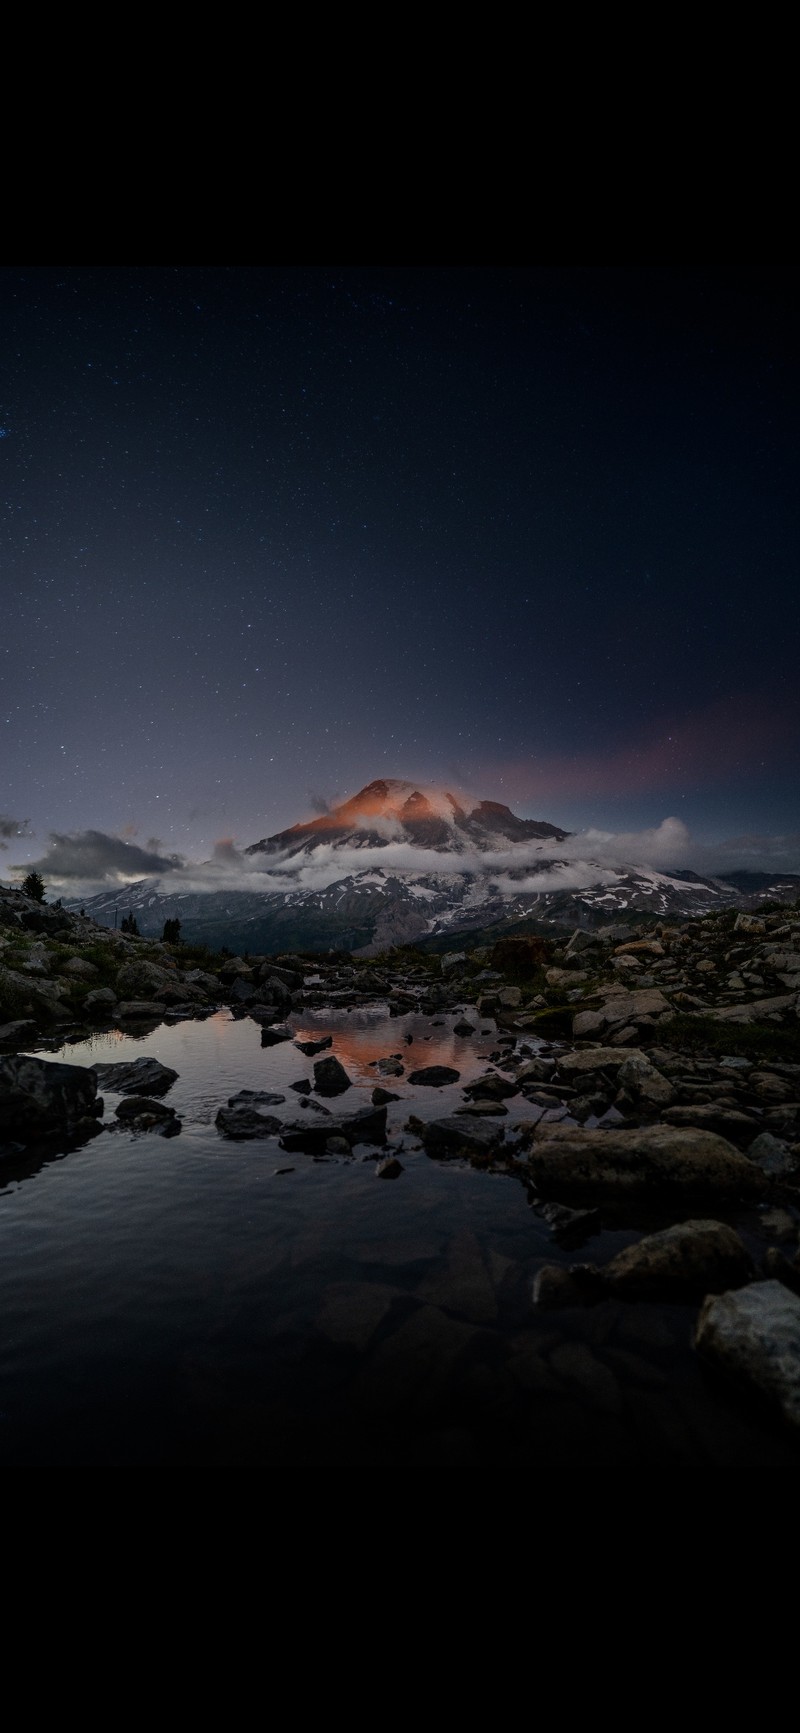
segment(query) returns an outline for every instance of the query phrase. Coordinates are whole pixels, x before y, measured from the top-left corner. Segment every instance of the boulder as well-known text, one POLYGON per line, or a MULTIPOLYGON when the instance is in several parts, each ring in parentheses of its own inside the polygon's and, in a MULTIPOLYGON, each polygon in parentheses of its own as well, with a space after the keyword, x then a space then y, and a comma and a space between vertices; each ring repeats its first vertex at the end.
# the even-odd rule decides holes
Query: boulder
POLYGON ((657 988, 643 989, 629 993, 625 991, 610 992, 602 1008, 580 1012, 574 1018, 572 1027, 575 1038, 591 1037, 620 1028, 629 1023, 637 1025, 646 1019, 658 1018, 671 1011, 670 1003, 657 988))
POLYGON ((568 1080, 576 1080, 584 1074, 600 1070, 617 1071, 621 1065, 632 1059, 644 1059, 644 1055, 637 1049, 624 1050, 619 1047, 598 1046, 569 1053, 560 1054, 557 1061, 559 1075, 568 1080))
POLYGON ((770 1019, 794 1009, 798 1001, 794 992, 775 997, 758 999, 742 1004, 714 1008, 713 1012, 714 1020, 735 1023, 744 1023, 761 1020, 765 1018, 770 1019))
POLYGON ((341 1094, 352 1086, 352 1081, 335 1055, 315 1062, 314 1067, 315 1088, 318 1093, 327 1096, 333 1096, 341 1094))
POLYGON ((152 1123, 169 1121, 176 1117, 175 1109, 162 1102, 150 1099, 145 1096, 129 1095, 119 1102, 115 1110, 116 1119, 126 1123, 143 1119, 152 1123))
POLYGON ((306 1056, 312 1056, 331 1047, 334 1039, 331 1035, 321 1037, 302 1041, 296 1039, 293 1045, 306 1056))
POLYGON ((126 1094, 149 1095, 163 1095, 177 1079, 178 1074, 175 1070, 164 1065, 155 1058, 145 1057, 131 1062, 96 1063, 90 1068, 102 1089, 126 1094))
POLYGON ((778 1280, 753 1284, 739 1292, 726 1293, 706 1299, 699 1316, 694 1341, 697 1351, 740 1384, 758 1393, 772 1403, 795 1430, 800 1432, 800 1299, 778 1280))
POLYGON ((649 1235, 620 1252, 602 1272, 606 1287, 614 1297, 644 1299, 662 1296, 684 1301, 697 1294, 716 1293, 741 1286, 752 1279, 755 1272, 751 1258, 738 1234, 727 1224, 711 1220, 690 1220, 649 1235))
POLYGON ((143 1020, 162 1021, 164 1014, 164 1004, 158 1001, 135 1000, 122 1002, 117 1005, 113 1013, 115 1021, 139 1021, 143 1020))
POLYGON ((624 1058, 618 1072, 617 1082, 643 1107, 659 1111, 674 1103, 676 1091, 673 1086, 645 1056, 628 1053, 624 1058))
POLYGON ((590 1130, 539 1124, 528 1157, 532 1177, 542 1190, 563 1194, 598 1192, 613 1196, 648 1195, 655 1199, 663 1193, 672 1196, 712 1195, 753 1197, 762 1194, 766 1183, 760 1171, 723 1138, 711 1132, 693 1129, 682 1130, 658 1124, 646 1127, 590 1130))
POLYGON ((97 1077, 94 1069, 42 1060, 24 1055, 16 1054, 0 1059, 0 1138, 28 1144, 56 1135, 70 1136, 98 1128, 96 1116, 97 1077))
POLYGON ((84 1010, 93 1016, 102 1016, 111 1011, 116 1004, 118 998, 111 988, 96 988, 89 992, 84 1003, 84 1010))
POLYGON ((144 959, 136 959, 125 963, 117 973, 116 984, 121 999, 142 1000, 154 997, 158 989, 176 985, 176 973, 144 959))
POLYGON ((693 1105, 671 1106, 664 1109, 662 1117, 670 1126, 694 1128, 714 1132, 742 1146, 750 1145, 757 1128, 757 1122, 745 1113, 713 1102, 701 1103, 693 1105))
POLYGON ((774 1178, 786 1178, 796 1173, 799 1163, 792 1153, 787 1143, 768 1132, 763 1132, 757 1136, 746 1149, 747 1158, 757 1164, 763 1172, 774 1178))

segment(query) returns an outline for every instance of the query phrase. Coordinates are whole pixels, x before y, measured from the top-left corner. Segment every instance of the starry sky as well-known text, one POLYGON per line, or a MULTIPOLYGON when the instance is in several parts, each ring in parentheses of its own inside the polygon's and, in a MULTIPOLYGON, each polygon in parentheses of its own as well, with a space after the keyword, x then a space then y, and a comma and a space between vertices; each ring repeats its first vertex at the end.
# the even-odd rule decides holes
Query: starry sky
POLYGON ((297 821, 383 775, 455 785, 564 827, 636 833, 675 815, 703 842, 780 838, 784 868, 800 871, 798 795, 798 273, 792 269, 367 267, 9 267, 0 274, 0 458, 3 514, 0 655, 0 876, 44 856, 50 835, 123 839, 145 855, 205 859, 222 837, 244 845, 297 821))

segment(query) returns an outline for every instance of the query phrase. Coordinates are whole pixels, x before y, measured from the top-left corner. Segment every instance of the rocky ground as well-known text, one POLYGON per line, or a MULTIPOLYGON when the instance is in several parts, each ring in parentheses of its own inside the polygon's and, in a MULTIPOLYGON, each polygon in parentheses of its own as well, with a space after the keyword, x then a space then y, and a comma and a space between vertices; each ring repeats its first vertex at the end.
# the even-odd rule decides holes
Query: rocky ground
MULTIPOLYGON (((264 1045, 294 1038, 286 1018, 306 1007, 388 1003, 391 1013, 461 1014, 454 1031, 468 1041, 492 1018, 497 1043, 485 1073, 465 1087, 462 1108, 440 1119, 409 1114, 406 1130, 435 1159, 467 1160, 519 1176, 561 1245, 585 1245, 607 1214, 632 1206, 651 1215, 656 1228, 602 1267, 583 1261, 541 1269, 532 1300, 540 1308, 591 1305, 603 1296, 697 1300, 697 1352, 775 1406, 792 1427, 800 1428, 800 913, 795 905, 633 929, 619 922, 592 934, 578 930, 563 945, 532 935, 432 958, 404 948, 364 963, 341 957, 232 957, 130 937, 10 891, 0 891, 0 1135, 9 1151, 55 1137, 75 1144, 103 1129, 98 1085, 124 1094, 115 1121, 175 1136, 181 1123, 162 1099, 175 1076, 146 1059, 131 1067, 73 1067, 25 1057, 25 1050, 97 1028, 146 1029, 163 1021, 202 1016, 223 1005, 261 1025, 264 1045), (759 1226, 755 1251, 730 1220, 743 1208, 759 1226)), ((383 1149, 392 1080, 406 1071, 396 1054, 378 1062, 371 1108, 324 1107, 324 1098, 345 1096, 351 1080, 320 1038, 312 1085, 300 1086, 289 1118, 284 1099, 246 1090, 219 1107, 217 1131, 227 1139, 275 1138, 284 1150, 343 1157, 358 1143, 383 1149)), ((425 1089, 460 1081, 456 1072, 436 1078, 424 1067, 404 1079, 425 1089)), ((382 1178, 403 1173, 392 1150, 377 1163, 382 1178)))

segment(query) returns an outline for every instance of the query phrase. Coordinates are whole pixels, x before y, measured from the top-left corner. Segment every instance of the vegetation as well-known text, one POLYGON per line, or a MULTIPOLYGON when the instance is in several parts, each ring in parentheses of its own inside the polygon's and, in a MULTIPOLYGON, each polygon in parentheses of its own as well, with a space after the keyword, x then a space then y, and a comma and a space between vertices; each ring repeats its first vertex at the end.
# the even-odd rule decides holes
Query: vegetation
POLYGON ((177 918, 172 919, 167 919, 164 924, 162 936, 162 942, 173 944, 178 944, 180 941, 181 921, 177 918))
POLYGON ((758 1021, 735 1023, 708 1015, 691 1015, 681 1014, 659 1024, 658 1039, 660 1045, 688 1052, 706 1052, 721 1056, 730 1055, 765 1060, 800 1062, 800 1025, 794 1028, 758 1021))
POLYGON ((22 882, 21 889, 26 896, 39 903, 45 903, 45 884, 40 874, 36 870, 31 870, 22 882))

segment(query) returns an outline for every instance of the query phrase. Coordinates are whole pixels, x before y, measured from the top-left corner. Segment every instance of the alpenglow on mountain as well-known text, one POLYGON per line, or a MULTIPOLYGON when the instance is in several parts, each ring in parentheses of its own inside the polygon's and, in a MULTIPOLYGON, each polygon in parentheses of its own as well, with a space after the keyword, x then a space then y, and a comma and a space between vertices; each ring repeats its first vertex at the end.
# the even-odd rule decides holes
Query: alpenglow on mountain
POLYGON ((228 889, 214 888, 214 868, 207 867, 143 880, 80 900, 87 913, 106 925, 127 912, 135 914, 141 934, 160 936, 166 919, 180 919, 185 940, 254 953, 341 949, 369 956, 397 943, 453 938, 483 928, 505 929, 521 920, 584 928, 652 914, 680 917, 726 906, 750 908, 766 897, 797 897, 800 878, 736 872, 721 880, 622 862, 612 866, 576 856, 575 838, 550 822, 518 818, 507 805, 398 779, 376 780, 326 813, 251 844, 244 852, 228 889))
POLYGON ((312 821, 301 823, 254 844, 245 851, 248 856, 311 853, 322 844, 337 847, 381 847, 393 842, 406 842, 420 848, 451 852, 505 850, 508 845, 548 837, 562 842, 570 834, 550 824, 517 818, 507 806, 486 800, 474 801, 438 788, 424 787, 398 779, 374 780, 352 798, 312 821))

